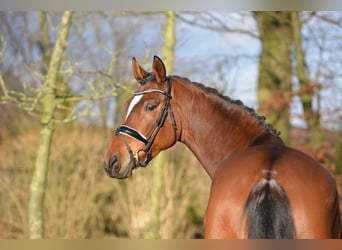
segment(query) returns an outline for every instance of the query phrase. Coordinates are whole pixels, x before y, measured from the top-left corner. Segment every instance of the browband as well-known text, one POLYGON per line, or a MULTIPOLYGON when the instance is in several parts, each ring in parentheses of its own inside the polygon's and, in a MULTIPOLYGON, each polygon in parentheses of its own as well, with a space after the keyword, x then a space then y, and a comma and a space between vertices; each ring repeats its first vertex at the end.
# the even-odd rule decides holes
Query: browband
POLYGON ((149 89, 141 91, 137 91, 133 92, 133 94, 134 96, 139 95, 151 93, 156 92, 160 93, 166 96, 169 94, 164 91, 160 89, 152 88, 154 89, 149 89))

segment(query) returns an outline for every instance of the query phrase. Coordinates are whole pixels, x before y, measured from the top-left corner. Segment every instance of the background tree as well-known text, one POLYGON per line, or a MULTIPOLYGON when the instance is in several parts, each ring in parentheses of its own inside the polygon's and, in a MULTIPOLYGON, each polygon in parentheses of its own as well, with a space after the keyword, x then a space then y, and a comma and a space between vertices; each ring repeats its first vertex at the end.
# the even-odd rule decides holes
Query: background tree
POLYGON ((256 19, 258 24, 262 49, 259 61, 257 92, 259 111, 266 116, 268 121, 276 127, 281 132, 281 136, 286 143, 290 143, 290 110, 292 83, 292 71, 291 48, 293 40, 291 25, 290 12, 255 12, 256 19))
POLYGON ((52 53, 50 62, 46 77, 39 100, 41 107, 41 122, 42 126, 41 133, 41 137, 36 159, 35 168, 31 183, 31 193, 29 205, 29 218, 30 238, 42 238, 44 233, 44 220, 43 216, 44 206, 44 201, 46 186, 46 182, 48 170, 48 164, 49 160, 52 137, 54 129, 54 121, 57 104, 55 90, 56 92, 56 83, 64 51, 67 44, 67 40, 71 23, 72 12, 65 12, 61 21, 56 43, 52 53))
POLYGON ((300 89, 297 94, 299 95, 303 107, 304 117, 309 133, 310 142, 313 148, 317 148, 322 144, 324 139, 323 135, 323 131, 320 122, 320 117, 319 110, 314 110, 314 99, 315 91, 320 85, 311 81, 309 73, 305 59, 305 53, 303 48, 302 29, 302 23, 299 12, 291 12, 290 14, 291 28, 293 33, 293 37, 295 68, 294 74, 295 74, 297 78, 299 83, 300 89))
MULTIPOLYGON (((257 93, 259 106, 260 111, 265 114, 272 124, 282 132, 283 139, 290 144, 290 133, 291 129, 290 120, 290 105, 293 101, 293 97, 299 96, 303 110, 303 117, 307 127, 309 135, 307 139, 313 149, 317 149, 324 141, 323 127, 321 125, 320 105, 319 92, 322 86, 317 80, 311 78, 306 59, 305 51, 303 47, 303 27, 301 18, 299 12, 254 12, 259 26, 260 38, 262 49, 259 61, 259 68, 258 89, 257 93), (295 81, 298 81, 298 89, 295 88, 295 81)), ((322 74, 321 67, 317 69, 318 74, 322 74)), ((316 15, 313 12, 309 19, 316 15)))
POLYGON ((67 45, 67 40, 71 24, 72 12, 65 12, 62 18, 56 41, 47 72, 46 78, 41 92, 40 103, 42 108, 41 123, 42 126, 40 144, 39 143, 35 166, 35 170, 32 178, 31 187, 31 193, 29 205, 29 218, 30 238, 42 238, 44 233, 44 221, 43 217, 44 205, 44 199, 46 187, 46 183, 50 153, 52 137, 54 129, 54 125, 55 113, 57 105, 56 92, 57 87, 56 86, 64 51, 67 45))
MULTIPOLYGON (((164 181, 165 163, 167 159, 167 152, 161 152, 158 156, 153 162, 151 168, 153 168, 153 173, 151 199, 151 226, 145 236, 147 238, 160 238, 160 225, 161 215, 162 193, 163 185, 164 181)), ((164 13, 165 17, 165 25, 163 33, 164 43, 162 50, 166 71, 168 75, 173 75, 174 55, 174 50, 176 41, 175 26, 175 13, 172 11, 168 11, 164 13)))
MULTIPOLYGON (((7 103, 12 102, 22 109, 40 118, 41 127, 40 136, 40 140, 37 151, 34 171, 30 187, 30 197, 28 209, 29 231, 29 237, 35 239, 44 237, 44 205, 48 174, 52 140, 56 122, 69 122, 75 118, 75 111, 68 111, 66 116, 58 117, 57 111, 65 111, 65 104, 91 99, 100 99, 106 97, 108 93, 97 92, 92 96, 70 95, 69 89, 60 73, 61 69, 63 56, 68 44, 68 38, 71 25, 72 16, 72 12, 67 11, 62 14, 60 23, 56 32, 56 40, 51 55, 49 51, 50 42, 44 20, 44 14, 40 14, 39 23, 39 28, 42 32, 43 36, 42 42, 38 44, 42 54, 42 75, 45 72, 43 87, 36 92, 36 96, 28 96, 25 92, 21 93, 17 91, 8 90, 3 78, 0 79, 3 94, 1 101, 7 103), (47 64, 49 65, 47 68, 43 67, 47 64)), ((115 91, 108 94, 108 96, 115 95, 115 91)))

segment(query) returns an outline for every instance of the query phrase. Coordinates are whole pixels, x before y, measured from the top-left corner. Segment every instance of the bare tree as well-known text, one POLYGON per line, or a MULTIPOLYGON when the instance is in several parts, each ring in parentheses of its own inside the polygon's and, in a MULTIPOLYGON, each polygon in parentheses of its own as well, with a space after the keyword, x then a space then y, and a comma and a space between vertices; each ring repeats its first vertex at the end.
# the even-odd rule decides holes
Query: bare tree
MULTIPOLYGON (((152 164, 153 172, 153 176, 152 185, 153 187, 151 195, 151 226, 149 230, 145 235, 146 238, 160 238, 160 233, 161 221, 160 223, 161 214, 162 192, 164 175, 166 158, 167 158, 166 152, 161 152, 152 164)), ((170 75, 173 73, 174 61, 174 50, 176 41, 175 30, 175 11, 168 11, 164 13, 166 21, 163 33, 164 43, 162 50, 167 74, 170 75)))
POLYGON ((291 22, 289 12, 254 12, 259 26, 260 38, 262 45, 262 50, 259 61, 259 71, 257 93, 260 112, 266 115, 269 122, 281 131, 283 140, 289 143, 290 141, 290 113, 289 109, 291 101, 292 75, 291 46, 293 40, 292 37, 291 22))
POLYGON ((54 127, 54 120, 57 103, 56 95, 55 93, 58 74, 60 68, 64 50, 67 45, 67 40, 71 24, 72 12, 65 12, 61 22, 57 40, 54 49, 52 53, 46 78, 41 94, 40 100, 42 107, 42 111, 41 122, 42 126, 40 143, 38 149, 35 166, 35 170, 31 182, 31 193, 29 205, 29 218, 30 238, 42 238, 44 231, 44 222, 43 217, 44 199, 46 187, 46 183, 51 144, 54 127))
MULTIPOLYGON (((98 100, 117 95, 116 86, 111 83, 107 83, 112 86, 110 90, 105 86, 102 88, 97 88, 90 83, 90 91, 81 95, 71 94, 70 91, 64 91, 64 86, 67 86, 62 75, 66 73, 61 68, 65 63, 63 55, 67 48, 69 34, 73 12, 67 11, 62 14, 61 20, 56 31, 56 40, 51 54, 43 52, 43 64, 48 63, 43 85, 28 95, 24 88, 23 92, 10 89, 0 75, 0 84, 3 94, 0 98, 1 103, 15 103, 19 108, 24 110, 40 119, 41 127, 40 140, 37 151, 35 166, 30 188, 29 215, 29 238, 40 238, 44 237, 44 208, 45 192, 47 184, 47 176, 49 168, 49 164, 50 150, 56 122, 67 123, 76 119, 76 113, 79 112, 74 105, 66 107, 65 103, 76 103, 87 100, 98 100), (60 110, 67 111, 62 117, 57 115, 60 110)), ((47 51, 48 44, 47 31, 45 28, 43 16, 41 15, 39 25, 45 36, 41 45, 42 51, 47 51)), ((67 69, 63 69, 67 72, 74 72, 74 66, 72 65, 67 69)), ((44 67, 41 69, 44 74, 44 67)))
POLYGON ((293 35, 294 50, 295 60, 295 74, 298 78, 300 89, 296 94, 298 94, 301 100, 304 112, 304 116, 308 129, 311 140, 311 143, 314 148, 316 148, 322 144, 323 140, 323 131, 320 122, 320 117, 319 110, 314 110, 314 100, 315 90, 319 88, 319 84, 313 82, 310 78, 308 68, 305 59, 305 52, 303 48, 302 35, 302 22, 300 19, 299 12, 291 12, 290 15, 291 27, 293 35))

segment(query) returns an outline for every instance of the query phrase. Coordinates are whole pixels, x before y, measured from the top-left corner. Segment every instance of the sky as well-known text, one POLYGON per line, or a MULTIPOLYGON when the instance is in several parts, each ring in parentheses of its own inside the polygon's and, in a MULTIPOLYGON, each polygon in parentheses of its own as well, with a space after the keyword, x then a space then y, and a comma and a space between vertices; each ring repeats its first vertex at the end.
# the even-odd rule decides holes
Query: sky
MULTIPOLYGON (((256 39, 244 34, 237 33, 219 32, 194 26, 178 21, 177 33, 176 57, 192 60, 205 60, 203 67, 210 65, 220 58, 224 59, 220 67, 230 67, 226 72, 235 71, 235 73, 231 73, 231 82, 228 84, 233 85, 228 90, 234 88, 233 93, 226 92, 226 94, 236 98, 240 96, 251 104, 255 103, 253 92, 256 86, 257 72, 256 59, 260 52, 260 42, 256 39)), ((241 29, 255 30, 255 23, 251 16, 248 21, 246 19, 244 24, 237 27, 241 29)), ((204 80, 208 80, 208 84, 212 84, 216 87, 220 88, 220 84, 219 80, 214 81, 207 78, 214 77, 215 72, 211 72, 211 77, 205 76, 204 80)), ((224 20, 229 19, 233 27, 238 25, 234 23, 234 18, 227 18, 227 13, 222 12, 216 15, 224 20)), ((203 76, 195 76, 191 80, 204 82, 203 81, 203 76)), ((175 71, 182 71, 182 63, 178 68, 176 62, 175 71)), ((230 15, 234 17, 235 13, 228 13, 230 15)))

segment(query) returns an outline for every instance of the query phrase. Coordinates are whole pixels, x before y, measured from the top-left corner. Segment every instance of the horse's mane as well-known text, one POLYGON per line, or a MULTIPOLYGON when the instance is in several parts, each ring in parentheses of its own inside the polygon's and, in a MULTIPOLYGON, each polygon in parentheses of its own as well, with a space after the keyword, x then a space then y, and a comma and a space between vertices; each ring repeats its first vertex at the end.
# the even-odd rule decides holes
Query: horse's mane
POLYGON ((194 82, 191 81, 187 78, 179 76, 172 76, 174 77, 184 81, 186 81, 195 86, 223 100, 226 102, 236 105, 240 107, 248 113, 255 119, 257 120, 259 126, 262 126, 263 128, 274 136, 279 138, 280 132, 275 129, 271 124, 266 122, 266 117, 264 116, 259 115, 253 108, 247 106, 240 100, 231 99, 230 97, 222 95, 217 89, 203 85, 202 83, 194 82))
MULTIPOLYGON (((275 129, 270 123, 265 122, 266 118, 265 116, 262 116, 257 113, 254 109, 245 105, 244 104, 241 100, 235 100, 230 98, 230 97, 222 95, 217 89, 203 85, 202 83, 194 82, 193 82, 187 78, 175 75, 171 77, 173 77, 177 78, 183 81, 185 81, 195 86, 196 87, 201 89, 223 100, 228 103, 236 105, 240 107, 248 113, 255 119, 257 120, 259 126, 263 127, 267 131, 271 134, 277 138, 279 138, 280 132, 275 129)), ((151 72, 145 75, 139 82, 142 85, 150 81, 154 81, 155 77, 153 73, 151 72)))

